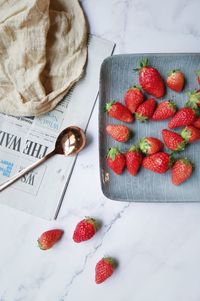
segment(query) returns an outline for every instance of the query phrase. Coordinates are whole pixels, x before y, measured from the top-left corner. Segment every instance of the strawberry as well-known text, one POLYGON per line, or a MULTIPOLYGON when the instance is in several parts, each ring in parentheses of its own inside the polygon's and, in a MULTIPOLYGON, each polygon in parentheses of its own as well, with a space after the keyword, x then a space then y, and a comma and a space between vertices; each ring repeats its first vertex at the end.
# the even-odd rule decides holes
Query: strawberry
POLYGON ((165 101, 164 101, 160 103, 159 103, 152 117, 152 120, 158 121, 163 120, 165 120, 171 117, 176 113, 177 107, 175 103, 169 100, 165 101))
POLYGON ((45 232, 42 234, 41 235, 38 240, 38 245, 40 249, 45 250, 50 249, 56 242, 60 240, 64 232, 63 230, 59 229, 52 229, 54 230, 49 230, 45 232))
POLYGON ((175 151, 183 151, 185 147, 186 144, 184 139, 181 136, 181 135, 175 132, 170 131, 166 129, 165 129, 163 130, 162 131, 162 136, 165 144, 170 150, 175 151))
POLYGON ((167 86, 172 90, 177 92, 181 92, 183 89, 185 81, 184 73, 179 70, 173 70, 171 71, 170 71, 166 81, 167 86))
POLYGON ((197 81, 200 86, 200 70, 197 70, 196 73, 197 77, 197 81))
POLYGON ((148 65, 148 59, 145 59, 141 61, 140 64, 139 68, 138 68, 134 70, 139 70, 139 82, 143 89, 149 94, 155 97, 160 98, 164 96, 165 90, 164 83, 162 78, 160 74, 157 69, 152 67, 148 65))
POLYGON ((88 217, 82 220, 77 224, 73 234, 73 240, 77 243, 78 243, 89 240, 91 238, 94 236, 99 227, 97 221, 93 218, 88 217))
POLYGON ((199 129, 200 129, 200 117, 198 117, 192 125, 199 129))
POLYGON ((200 107, 200 90, 194 90, 196 91, 192 91, 188 93, 187 93, 189 97, 189 99, 187 103, 186 104, 186 105, 195 109, 199 107, 200 107))
POLYGON ((122 104, 119 102, 111 102, 106 104, 105 110, 108 114, 109 116, 122 121, 129 123, 133 122, 134 118, 134 117, 131 112, 130 112, 128 108, 127 108, 122 104))
POLYGON ((110 148, 107 155, 107 165, 117 174, 121 174, 123 171, 126 165, 126 160, 124 155, 116 148, 110 148))
POLYGON ((157 173, 162 174, 160 173, 164 173, 170 168, 171 162, 170 155, 164 152, 159 152, 154 154, 153 154, 144 158, 142 164, 143 167, 157 173))
POLYGON ((144 100, 144 95, 140 87, 141 86, 133 86, 125 93, 124 100, 127 107, 131 112, 131 113, 135 113, 138 107, 144 100))
POLYGON ((191 143, 196 141, 200 139, 200 129, 196 128, 193 126, 187 126, 182 130, 181 135, 183 138, 187 143, 191 143))
POLYGON ((130 174, 134 176, 136 176, 140 167, 142 163, 143 157, 138 147, 134 146, 131 146, 129 150, 127 151, 126 156, 126 162, 127 168, 130 174))
POLYGON ((181 108, 170 121, 168 124, 168 127, 172 129, 175 128, 184 126, 193 124, 195 122, 196 118, 196 113, 195 109, 188 107, 183 107, 185 108, 181 108))
POLYGON ((109 135, 115 140, 121 142, 127 142, 131 136, 131 132, 130 132, 129 128, 123 125, 113 125, 109 124, 111 125, 107 125, 106 130, 109 135))
POLYGON ((136 119, 137 119, 142 122, 143 122, 151 118, 152 117, 156 106, 156 102, 154 98, 150 98, 144 102, 137 108, 136 113, 136 119))
POLYGON ((117 263, 113 258, 109 257, 104 257, 96 264, 95 271, 95 281, 98 285, 99 284, 103 282, 112 275, 117 266, 117 263))
POLYGON ((172 168, 172 182, 174 185, 178 185, 184 182, 192 175, 193 167, 192 163, 186 158, 181 158, 176 161, 172 168))
POLYGON ((164 146, 162 142, 158 139, 154 137, 146 137, 141 140, 139 144, 140 148, 141 151, 145 154, 150 155, 158 152, 162 150, 164 146))

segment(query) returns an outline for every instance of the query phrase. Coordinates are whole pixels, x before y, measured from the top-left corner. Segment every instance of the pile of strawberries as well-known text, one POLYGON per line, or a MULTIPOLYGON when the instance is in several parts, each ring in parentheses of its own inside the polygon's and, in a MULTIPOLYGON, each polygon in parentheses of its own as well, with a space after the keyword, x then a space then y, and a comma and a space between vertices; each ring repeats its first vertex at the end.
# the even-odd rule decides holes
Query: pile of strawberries
MULTIPOLYGON (((132 145, 126 153, 122 153, 118 148, 109 148, 107 155, 107 165, 118 175, 122 173, 126 167, 131 175, 136 176, 141 166, 159 174, 167 172, 171 168, 172 174, 171 178, 174 185, 178 185, 184 182, 191 176, 194 166, 188 158, 182 157, 177 158, 176 156, 179 152, 184 150, 186 146, 200 139, 200 119, 199 115, 200 101, 200 89, 187 93, 188 100, 182 108, 178 109, 176 103, 170 100, 165 100, 158 103, 155 98, 160 98, 165 95, 166 87, 178 93, 182 92, 185 82, 185 78, 184 73, 180 70, 174 70, 169 73, 166 82, 166 86, 158 70, 148 64, 148 59, 144 59, 136 70, 139 71, 139 80, 140 86, 134 86, 128 89, 124 96, 124 105, 118 101, 114 101, 106 104, 105 110, 109 116, 116 119, 127 123, 131 123, 136 119, 143 123, 149 120, 154 122, 170 119, 168 123, 168 129, 162 129, 162 135, 164 143, 155 137, 146 137, 141 139, 136 145, 132 145), (180 133, 170 130, 180 127, 184 127, 180 133), (145 100, 145 96, 144 92, 148 93, 151 97, 145 100), (171 151, 169 152, 163 151, 164 145, 171 151)), ((132 133, 126 125, 116 124, 108 124, 106 128, 107 133, 115 140, 119 142, 126 142, 132 137, 132 133)), ((197 81, 200 85, 200 71, 197 71, 197 81)))
MULTIPOLYGON (((101 227, 101 223, 95 219, 90 217, 87 217, 79 222, 76 226, 73 233, 73 241, 76 243, 81 243, 88 240, 92 238, 101 227)), ((107 256, 100 259, 97 263, 95 267, 95 282, 98 284, 102 283, 110 277, 118 266, 118 262, 114 257, 107 256)), ((61 229, 53 229, 43 232, 38 239, 38 245, 41 250, 47 250, 53 247, 62 237, 65 232, 61 229)))

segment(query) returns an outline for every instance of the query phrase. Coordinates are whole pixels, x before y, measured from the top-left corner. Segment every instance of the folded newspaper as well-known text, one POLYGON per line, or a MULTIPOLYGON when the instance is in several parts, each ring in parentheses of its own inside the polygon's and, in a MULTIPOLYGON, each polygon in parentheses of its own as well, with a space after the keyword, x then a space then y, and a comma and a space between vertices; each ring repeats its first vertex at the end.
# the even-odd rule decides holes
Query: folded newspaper
MULTIPOLYGON (((94 36, 90 36, 88 50, 88 61, 85 75, 56 108, 56 109, 40 117, 15 117, 6 115, 0 113, 0 183, 8 179, 8 178, 54 149, 55 142, 58 135, 65 127, 72 125, 76 125, 86 130, 88 122, 98 94, 99 76, 99 72, 100 66, 104 58, 112 54, 114 47, 112 42, 101 39, 94 36)), ((22 178, 0 193, 0 204, 4 204, 46 219, 54 219, 57 215, 63 199, 73 168, 76 158, 72 157, 65 157, 61 155, 56 155, 45 163, 24 176, 22 178)))

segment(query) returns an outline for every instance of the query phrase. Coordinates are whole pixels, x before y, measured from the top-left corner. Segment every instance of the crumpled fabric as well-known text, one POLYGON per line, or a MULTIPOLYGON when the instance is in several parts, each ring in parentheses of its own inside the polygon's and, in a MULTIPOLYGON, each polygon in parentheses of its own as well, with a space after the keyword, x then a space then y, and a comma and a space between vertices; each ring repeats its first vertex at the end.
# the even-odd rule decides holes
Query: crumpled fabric
POLYGON ((85 18, 81 7, 77 0, 0 0, 0 112, 17 116, 35 116, 43 114, 53 109, 62 99, 72 86, 82 75, 87 57, 87 28, 85 18))

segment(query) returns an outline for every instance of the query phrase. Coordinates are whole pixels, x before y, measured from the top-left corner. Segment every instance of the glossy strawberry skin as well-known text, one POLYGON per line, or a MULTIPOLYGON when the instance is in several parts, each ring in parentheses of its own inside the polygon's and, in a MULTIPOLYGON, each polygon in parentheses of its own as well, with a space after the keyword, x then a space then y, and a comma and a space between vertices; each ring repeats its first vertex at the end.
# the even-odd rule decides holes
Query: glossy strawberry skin
POLYGON ((187 143, 192 143, 196 141, 200 140, 200 129, 196 128, 193 126, 187 126, 182 130, 181 135, 183 138, 187 143))
POLYGON ((106 128, 107 133, 115 140, 119 142, 127 142, 131 136, 131 134, 129 128, 123 125, 107 125, 106 128))
POLYGON ((63 230, 59 229, 52 229, 54 230, 49 230, 43 233, 38 239, 38 244, 39 248, 43 250, 47 250, 49 249, 60 240, 64 232, 63 230))
POLYGON ((135 113, 139 105, 143 102, 145 98, 143 93, 140 87, 136 86, 131 87, 126 93, 124 97, 124 99, 126 106, 130 111, 131 113, 135 113))
POLYGON ((110 169, 112 169, 112 171, 119 175, 123 172, 126 165, 126 159, 124 155, 116 148, 110 148, 107 155, 107 164, 110 169))
POLYGON ((126 164, 128 171, 132 176, 136 176, 140 168, 142 163, 143 157, 140 151, 137 147, 133 146, 127 151, 126 156, 126 164))
POLYGON ((143 167, 152 171, 156 173, 157 173, 161 174, 166 172, 170 167, 171 162, 170 161, 170 155, 164 152, 159 152, 152 155, 148 156, 143 159, 142 165, 143 167))
POLYGON ((77 225, 75 229, 73 234, 73 238, 74 242, 78 243, 89 240, 90 239, 94 236, 98 228, 98 226, 96 220, 92 218, 88 217, 88 218, 81 220, 77 225))
POLYGON ((168 87, 172 90, 176 92, 181 92, 183 89, 185 81, 184 73, 179 70, 172 70, 169 75, 166 82, 168 87))
POLYGON ((186 181, 192 175, 193 167, 190 161, 186 158, 183 158, 176 161, 172 168, 172 183, 177 186, 186 181))
POLYGON ((105 110, 108 114, 109 116, 118 120, 123 121, 129 123, 133 122, 134 118, 134 117, 131 112, 130 112, 128 108, 127 108, 122 104, 119 102, 111 102, 106 104, 105 110))
POLYGON ((148 60, 146 59, 140 63, 139 72, 139 82, 142 88, 149 94, 157 98, 160 98, 164 96, 165 92, 165 88, 163 80, 160 74, 157 69, 150 66, 148 66, 148 60))
POLYGON ((113 259, 109 257, 104 257, 106 258, 102 258, 96 265, 95 270, 95 281, 98 285, 99 284, 103 282, 109 278, 113 273, 116 267, 116 263, 113 259))
POLYGON ((150 155, 159 152, 163 149, 164 145, 163 146, 162 140, 161 142, 158 138, 152 137, 146 137, 141 140, 139 146, 140 146, 140 150, 145 154, 150 155))
POLYGON ((152 117, 152 120, 159 121, 168 119, 174 116, 176 112, 177 108, 176 104, 174 102, 170 101, 166 101, 159 103, 152 117))
POLYGON ((193 124, 195 122, 196 118, 196 114, 195 110, 189 107, 183 107, 185 108, 181 108, 170 121, 168 124, 168 127, 172 129, 175 128, 184 126, 193 124))
POLYGON ((200 129, 200 117, 198 117, 192 125, 199 129, 200 129))
POLYGON ((145 121, 146 121, 152 117, 155 110, 156 104, 156 100, 153 98, 149 98, 139 106, 136 112, 136 119, 137 119, 142 122, 145 121))
POLYGON ((170 131, 166 129, 165 129, 163 130, 162 131, 162 136, 165 144, 170 150, 175 151, 183 151, 185 147, 186 144, 184 139, 181 136, 181 135, 175 132, 170 131))

